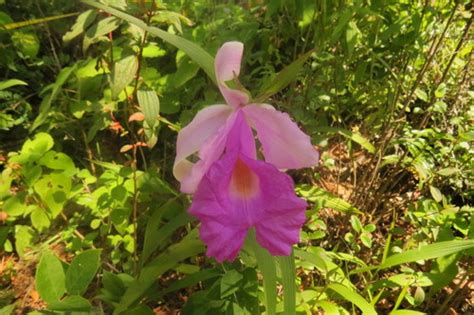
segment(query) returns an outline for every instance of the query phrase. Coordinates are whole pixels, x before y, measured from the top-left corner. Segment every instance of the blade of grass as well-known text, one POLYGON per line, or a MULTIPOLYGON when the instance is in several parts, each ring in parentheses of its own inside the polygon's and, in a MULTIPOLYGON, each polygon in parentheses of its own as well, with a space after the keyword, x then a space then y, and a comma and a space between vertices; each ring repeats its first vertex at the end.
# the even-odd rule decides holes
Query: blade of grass
POLYGON ((358 307, 364 315, 377 315, 377 313, 373 306, 368 302, 359 294, 343 285, 338 283, 332 283, 327 286, 327 288, 335 292, 358 307))
POLYGON ((75 12, 73 13, 72 13, 60 15, 48 17, 36 19, 26 20, 28 21, 17 22, 0 25, 0 30, 7 30, 7 31, 29 26, 45 23, 52 21, 69 17, 74 16, 79 14, 79 12, 75 12))

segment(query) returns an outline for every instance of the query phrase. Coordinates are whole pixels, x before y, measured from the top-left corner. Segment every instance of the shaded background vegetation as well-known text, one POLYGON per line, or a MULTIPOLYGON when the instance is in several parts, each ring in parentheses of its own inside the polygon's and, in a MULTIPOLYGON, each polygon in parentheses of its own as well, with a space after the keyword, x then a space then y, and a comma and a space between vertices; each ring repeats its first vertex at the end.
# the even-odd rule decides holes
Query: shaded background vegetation
MULTIPOLYGON (((362 304, 354 296, 372 304, 382 314, 402 308, 435 314, 472 312, 472 250, 420 257, 373 271, 365 267, 381 266, 393 255, 428 244, 472 238, 474 232, 473 207, 473 175, 472 4, 468 1, 280 1, 145 1, 103 0, 108 4, 155 26, 193 41, 213 55, 223 42, 236 39, 246 44, 241 82, 254 96, 265 90, 280 71, 308 51, 314 50, 291 84, 265 101, 291 114, 321 152, 321 163, 315 169, 291 172, 299 193, 311 203, 296 257, 298 291, 297 308, 298 313, 324 312, 334 314, 358 313, 362 304), (341 284, 350 291, 346 292, 332 284, 341 284)), ((186 214, 190 199, 180 193, 172 172, 177 131, 205 106, 223 102, 214 84, 184 52, 132 24, 76 1, 0 1, 0 216, 1 288, 0 305, 5 313, 50 309, 57 312, 67 310, 109 313, 128 310, 129 314, 170 313, 181 310, 186 314, 259 313, 257 298, 263 296, 254 257, 244 251, 240 260, 222 266, 202 256, 203 246, 196 238, 196 222, 186 214), (86 266, 81 279, 74 278, 81 258, 86 266), (134 279, 152 279, 138 293, 134 279)))

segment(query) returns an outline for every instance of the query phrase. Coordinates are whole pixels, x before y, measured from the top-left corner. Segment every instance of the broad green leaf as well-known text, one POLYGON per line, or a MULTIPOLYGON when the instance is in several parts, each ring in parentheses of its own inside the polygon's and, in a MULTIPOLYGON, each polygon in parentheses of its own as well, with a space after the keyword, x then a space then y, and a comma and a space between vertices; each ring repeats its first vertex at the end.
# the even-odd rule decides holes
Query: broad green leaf
POLYGON ((84 52, 94 43, 103 36, 113 31, 118 28, 120 24, 120 20, 114 17, 108 17, 101 20, 97 23, 93 25, 86 31, 85 36, 83 42, 83 50, 84 52))
POLYGON ((34 230, 31 227, 23 225, 16 225, 15 228, 15 247, 16 251, 21 258, 25 255, 27 249, 31 248, 36 235, 34 230))
POLYGON ((115 63, 112 73, 111 78, 111 82, 112 98, 114 99, 134 80, 136 73, 138 69, 138 61, 136 55, 131 55, 122 59, 115 63))
POLYGON ((36 205, 35 210, 33 210, 30 216, 31 221, 34 228, 41 232, 45 231, 50 225, 50 220, 46 212, 41 208, 37 206, 36 205))
POLYGON ((28 21, 17 22, 0 25, 0 30, 4 29, 5 30, 11 30, 28 26, 31 26, 44 23, 73 16, 77 15, 79 13, 68 13, 70 14, 66 14, 48 17, 35 19, 27 20, 28 21))
POLYGON ((11 37, 13 43, 18 52, 20 52, 22 58, 35 58, 39 52, 40 46, 40 42, 36 34, 22 31, 14 31, 11 37))
POLYGON ((204 70, 214 83, 216 83, 214 68, 214 58, 200 46, 188 40, 176 35, 167 32, 155 27, 147 26, 145 22, 135 17, 113 8, 91 0, 80 0, 84 3, 102 10, 137 26, 150 33, 151 35, 156 36, 183 51, 204 70))
POLYGON ((443 196, 440 190, 436 187, 432 185, 430 185, 429 188, 431 194, 433 198, 436 202, 441 202, 443 197, 443 196))
POLYGON ((68 200, 68 196, 72 186, 71 176, 61 173, 53 173, 44 176, 36 182, 33 187, 36 193, 40 196, 42 201, 46 204, 51 214, 51 218, 54 219, 62 210, 63 206, 66 202, 68 200))
POLYGON ((272 315, 276 314, 277 294, 276 295, 277 286, 276 265, 276 261, 275 257, 271 256, 266 249, 263 248, 257 243, 255 235, 255 231, 252 229, 248 234, 248 239, 255 253, 256 258, 258 267, 262 274, 263 278, 263 286, 265 298, 264 307, 265 305, 265 313, 268 315, 272 315))
POLYGON ((128 309, 134 304, 139 301, 144 294, 163 273, 177 265, 181 261, 187 258, 195 256, 201 253, 205 250, 204 244, 197 238, 197 230, 194 230, 178 243, 170 246, 161 254, 143 268, 137 280, 136 280, 128 287, 116 309, 116 313, 120 313, 128 309))
POLYGON ((230 270, 224 274, 221 280, 220 285, 220 296, 222 299, 226 297, 235 293, 241 286, 243 279, 243 275, 236 270, 230 270))
POLYGON ((48 304, 60 301, 58 300, 63 296, 66 291, 65 282, 65 276, 63 266, 60 260, 50 251, 46 250, 43 254, 38 265, 35 276, 36 288, 42 299, 48 303, 48 304))
POLYGON ((337 283, 332 283, 327 286, 327 288, 337 293, 345 299, 349 301, 355 305, 361 310, 364 315, 377 315, 377 313, 373 306, 368 302, 359 294, 351 289, 341 284, 337 283))
POLYGON ((67 314, 77 312, 85 312, 90 311, 91 307, 90 302, 86 299, 80 296, 76 295, 72 295, 66 297, 60 301, 53 301, 48 304, 48 308, 52 310, 59 311, 65 311, 67 314))
POLYGON ((90 283, 94 278, 99 268, 100 264, 100 258, 101 250, 97 249, 91 249, 83 252, 76 256, 71 263, 66 273, 66 288, 68 293, 72 295, 81 295, 85 293, 90 283))
POLYGON ((292 82, 295 81, 300 71, 305 63, 314 51, 311 50, 301 56, 296 60, 279 72, 271 82, 265 86, 253 102, 257 103, 261 103, 267 99, 271 96, 277 93, 286 87, 292 82))
POLYGON ((183 86, 187 82, 194 77, 195 77, 200 67, 187 56, 178 58, 177 65, 177 71, 169 76, 169 84, 173 89, 177 89, 183 86))
POLYGON ((427 93, 419 88, 418 87, 415 91, 415 95, 420 99, 425 102, 428 102, 429 101, 427 93))
POLYGON ((76 20, 70 31, 63 35, 63 41, 67 43, 68 42, 72 40, 84 32, 85 32, 88 27, 95 19, 97 15, 96 11, 91 9, 84 12, 79 15, 76 20))
POLYGON ((358 217, 354 215, 353 214, 350 218, 350 222, 352 227, 356 232, 361 233, 363 228, 362 224, 358 217))
POLYGON ((280 264, 282 276, 283 293, 284 311, 284 315, 292 315, 296 314, 296 280, 295 282, 296 275, 296 271, 293 252, 290 256, 280 256, 277 258, 280 264))
POLYGON ((30 132, 34 131, 38 127, 45 121, 50 112, 51 105, 56 99, 61 89, 64 84, 75 71, 78 64, 75 64, 71 67, 67 67, 62 69, 58 75, 52 89, 51 93, 44 98, 39 108, 39 114, 34 121, 30 128, 30 132))
POLYGON ((10 79, 5 81, 0 82, 0 91, 7 89, 14 86, 21 85, 29 85, 24 81, 16 79, 10 79))
POLYGON ((149 90, 138 90, 137 93, 138 102, 143 113, 145 117, 145 120, 150 128, 154 128, 155 125, 159 122, 158 118, 160 111, 160 104, 159 99, 155 91, 149 90))
POLYGON ((446 85, 445 83, 441 83, 437 88, 435 91, 435 97, 438 98, 442 98, 446 93, 446 85))
POLYGON ((64 171, 65 174, 72 175, 75 173, 75 166, 73 160, 67 155, 63 153, 59 152, 49 151, 38 161, 39 164, 47 167, 54 170, 59 170, 64 171))
POLYGON ((375 153, 375 148, 373 144, 367 139, 365 138, 360 134, 359 133, 350 131, 342 128, 330 127, 318 127, 313 129, 315 132, 336 133, 337 133, 357 143, 364 148, 370 153, 375 153))

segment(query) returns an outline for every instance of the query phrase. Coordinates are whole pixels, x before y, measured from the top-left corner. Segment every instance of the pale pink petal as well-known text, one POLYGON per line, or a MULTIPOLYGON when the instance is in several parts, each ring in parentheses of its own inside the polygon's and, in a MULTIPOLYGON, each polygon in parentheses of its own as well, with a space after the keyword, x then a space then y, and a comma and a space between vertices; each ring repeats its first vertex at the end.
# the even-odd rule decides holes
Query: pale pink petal
POLYGON ((229 133, 226 145, 226 151, 222 158, 213 164, 200 182, 189 211, 201 221, 200 236, 208 247, 208 255, 214 257, 219 261, 228 260, 233 260, 242 246, 245 236, 249 228, 255 227, 257 232, 257 241, 273 255, 289 255, 292 245, 298 242, 299 231, 305 220, 306 202, 295 195, 292 179, 286 174, 281 172, 271 164, 247 156, 241 152, 252 152, 245 146, 254 145, 253 140, 249 136, 250 128, 239 110, 236 117, 234 126, 229 133))
MULTIPOLYGON (((235 121, 236 113, 234 110, 227 118, 225 122, 214 134, 209 136, 208 138, 201 146, 198 154, 200 159, 197 163, 193 165, 186 177, 182 179, 180 188, 182 192, 191 194, 195 192, 202 177, 213 163, 221 157, 224 152, 225 145, 228 138, 228 134, 235 121)), ((228 105, 227 108, 231 109, 228 105)))
POLYGON ((236 108, 241 106, 247 104, 249 99, 247 94, 241 91, 229 88, 225 82, 232 80, 240 74, 241 61, 244 47, 242 43, 234 41, 230 42, 226 42, 218 51, 215 58, 215 67, 216 77, 220 91, 228 104, 236 108))
POLYGON ((176 178, 181 181, 189 175, 193 164, 187 160, 188 157, 198 151, 201 147, 210 137, 215 135, 218 130, 224 125, 232 110, 228 105, 214 105, 205 108, 196 115, 190 124, 185 127, 179 132, 177 142, 177 152, 173 169, 173 173, 176 178))
POLYGON ((310 137, 300 130, 298 126, 291 119, 288 114, 276 110, 268 104, 251 104, 243 108, 246 115, 251 122, 253 128, 257 129, 257 137, 262 144, 265 161, 274 165, 280 169, 296 169, 315 166, 318 162, 319 158, 319 152, 312 146, 310 137))

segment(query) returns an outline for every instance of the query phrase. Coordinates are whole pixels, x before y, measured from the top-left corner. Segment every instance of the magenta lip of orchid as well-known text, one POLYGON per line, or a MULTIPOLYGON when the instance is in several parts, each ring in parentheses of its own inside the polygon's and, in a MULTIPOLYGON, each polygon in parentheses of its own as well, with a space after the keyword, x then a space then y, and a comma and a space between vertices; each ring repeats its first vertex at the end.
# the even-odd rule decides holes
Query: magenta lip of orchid
POLYGON ((202 177, 213 163, 218 160, 224 151, 226 140, 237 111, 240 109, 251 127, 256 130, 257 136, 263 148, 263 154, 266 162, 271 163, 279 169, 299 169, 316 165, 320 155, 311 144, 310 137, 300 130, 287 113, 280 112, 270 105, 249 103, 249 98, 247 93, 228 87, 225 82, 231 80, 240 74, 240 66, 243 53, 243 44, 239 42, 227 42, 218 50, 215 60, 215 70, 219 88, 227 104, 212 105, 198 112, 193 121, 179 132, 177 143, 177 153, 173 169, 174 176, 181 182, 181 191, 185 193, 194 193, 202 177), (187 159, 197 152, 200 160, 194 164, 187 159))
POLYGON ((273 255, 289 255, 293 244, 299 242, 299 232, 305 221, 306 202, 295 195, 292 178, 279 170, 284 169, 297 169, 316 165, 320 155, 311 144, 310 137, 301 131, 288 115, 267 104, 252 104, 247 93, 228 87, 226 83, 239 75, 243 49, 243 44, 239 42, 227 42, 218 50, 215 61, 215 70, 219 88, 227 104, 212 105, 200 111, 188 126, 182 129, 178 135, 177 153, 173 170, 175 177, 181 182, 181 191, 194 194, 189 212, 201 221, 200 236, 207 246, 207 256, 215 257, 218 262, 235 259, 250 228, 255 228, 257 242, 273 255), (262 146, 265 161, 257 160, 255 138, 252 129, 256 131, 257 137, 262 146), (188 158, 197 152, 199 159, 197 163, 190 162, 188 158))

